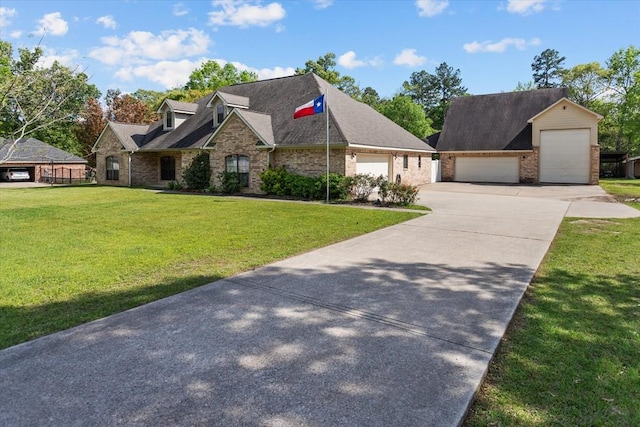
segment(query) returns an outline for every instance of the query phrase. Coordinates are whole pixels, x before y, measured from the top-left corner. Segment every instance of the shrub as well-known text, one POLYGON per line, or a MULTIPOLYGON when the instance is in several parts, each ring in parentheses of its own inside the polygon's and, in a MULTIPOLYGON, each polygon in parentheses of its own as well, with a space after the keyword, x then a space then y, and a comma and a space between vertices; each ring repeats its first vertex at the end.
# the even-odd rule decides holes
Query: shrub
POLYGON ((242 187, 242 185, 239 180, 237 172, 232 172, 222 171, 217 176, 220 183, 220 191, 225 194, 234 194, 239 192, 242 187))
POLYGON ((379 186, 379 195, 382 202, 392 205, 407 206, 415 203, 419 190, 417 187, 405 184, 397 183, 390 183, 385 179, 381 179, 379 186))
POLYGON ((193 158, 193 160, 183 173, 183 178, 188 188, 194 190, 202 190, 208 188, 210 184, 211 173, 209 155, 207 152, 202 152, 193 158))
POLYGON ((283 166, 276 169, 270 168, 260 174, 261 183, 260 188, 268 194, 280 196, 285 196, 286 194, 288 173, 283 166))
MULTIPOLYGON (((326 198, 326 175, 319 177, 311 177, 287 172, 284 167, 274 169, 272 167, 260 174, 261 184, 260 188, 268 194, 283 197, 292 197, 300 199, 314 199, 321 200, 326 198)), ((346 199, 349 194, 349 179, 339 174, 329 174, 329 180, 330 198, 334 200, 337 199, 346 199)))
POLYGON ((167 189, 173 191, 179 191, 183 189, 183 186, 181 182, 177 181, 172 181, 167 184, 167 189))
POLYGON ((348 180, 350 194, 353 200, 360 202, 364 202, 368 201, 371 195, 380 182, 384 177, 381 176, 377 178, 370 174, 357 174, 348 180))

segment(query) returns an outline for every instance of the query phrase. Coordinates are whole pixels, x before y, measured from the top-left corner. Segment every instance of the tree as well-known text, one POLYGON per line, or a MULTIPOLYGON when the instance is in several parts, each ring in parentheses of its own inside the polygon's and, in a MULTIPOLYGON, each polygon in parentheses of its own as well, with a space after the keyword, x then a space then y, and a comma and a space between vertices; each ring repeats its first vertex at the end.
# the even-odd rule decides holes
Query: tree
POLYGON ((356 83, 354 78, 350 76, 341 76, 339 72, 335 70, 336 62, 335 60, 336 56, 334 53, 330 52, 321 57, 319 57, 317 61, 309 60, 305 63, 305 68, 296 68, 295 73, 297 75, 301 75, 309 73, 313 73, 326 81, 353 98, 358 99, 360 96, 360 88, 356 83))
POLYGON ((547 88, 559 87, 559 80, 561 79, 563 70, 562 64, 566 58, 559 56, 559 52, 553 49, 546 49, 541 54, 534 57, 534 61, 531 65, 533 73, 533 79, 538 89, 547 88))
POLYGON ((221 87, 229 85, 250 82, 258 80, 257 74, 246 70, 240 71, 233 64, 227 63, 222 68, 217 61, 209 60, 201 65, 201 67, 193 71, 184 87, 185 90, 195 90, 211 92, 221 87))
POLYGON ((616 105, 615 109, 612 113, 618 126, 618 132, 615 145, 616 151, 628 151, 640 154, 640 48, 631 46, 626 49, 621 49, 615 52, 607 61, 607 78, 608 88, 616 105))
MULTIPOLYGON (((25 48, 18 49, 18 58, 14 58, 11 44, 0 40, 0 118, 0 136, 18 140, 30 135, 65 150, 80 154, 77 140, 73 132, 73 128, 83 109, 85 103, 89 98, 99 97, 100 93, 96 87, 88 83, 88 76, 76 69, 70 69, 56 61, 49 68, 37 65, 43 53, 39 45, 32 50, 25 48)), ((13 146, 0 162, 6 160, 12 151, 13 146)))
POLYGON ((380 103, 377 108, 379 112, 414 135, 419 138, 424 138, 434 132, 431 126, 431 120, 426 117, 424 111, 421 106, 413 102, 409 96, 401 95, 396 95, 390 100, 386 100, 380 103))
POLYGON ((535 84, 531 81, 529 81, 525 83, 523 83, 519 81, 513 91, 516 92, 520 91, 524 91, 535 90, 536 88, 535 84))
POLYGON ((95 167, 95 158, 92 154, 92 148, 106 125, 105 114, 97 98, 90 98, 87 102, 83 113, 74 130, 77 139, 80 145, 81 155, 89 161, 89 165, 95 167))
POLYGON ((145 103, 128 94, 123 95, 119 89, 109 89, 105 98, 105 102, 107 106, 106 116, 107 120, 123 123, 140 124, 152 123, 158 119, 157 112, 151 111, 145 103))
POLYGON ((432 120, 433 126, 437 129, 442 129, 446 112, 450 101, 453 97, 465 95, 467 90, 462 84, 462 80, 460 76, 460 70, 452 67, 443 62, 436 69, 435 74, 431 74, 425 71, 421 71, 412 73, 409 81, 404 81, 402 94, 410 96, 413 101, 422 106, 427 116, 432 120))
POLYGON ((581 64, 562 72, 562 86, 568 88, 570 99, 586 108, 590 108, 593 102, 604 94, 607 89, 607 72, 602 68, 598 62, 594 62, 586 64, 581 64))
POLYGON ((361 93, 360 97, 360 101, 374 108, 380 104, 381 100, 379 95, 376 90, 370 87, 366 87, 361 93))

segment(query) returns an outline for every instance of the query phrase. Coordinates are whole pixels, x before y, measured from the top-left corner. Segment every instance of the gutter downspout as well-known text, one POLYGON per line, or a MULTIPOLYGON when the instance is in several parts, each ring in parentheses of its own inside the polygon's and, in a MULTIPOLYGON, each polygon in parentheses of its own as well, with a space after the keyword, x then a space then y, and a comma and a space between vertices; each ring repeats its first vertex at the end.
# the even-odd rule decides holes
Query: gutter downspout
POLYGON ((132 170, 131 163, 131 159, 134 152, 135 151, 130 151, 128 157, 128 187, 131 187, 132 185, 132 178, 131 174, 132 170))
POLYGON ((276 147, 275 143, 272 148, 268 151, 267 152, 267 163, 266 168, 269 169, 270 165, 270 153, 274 152, 276 148, 276 147))

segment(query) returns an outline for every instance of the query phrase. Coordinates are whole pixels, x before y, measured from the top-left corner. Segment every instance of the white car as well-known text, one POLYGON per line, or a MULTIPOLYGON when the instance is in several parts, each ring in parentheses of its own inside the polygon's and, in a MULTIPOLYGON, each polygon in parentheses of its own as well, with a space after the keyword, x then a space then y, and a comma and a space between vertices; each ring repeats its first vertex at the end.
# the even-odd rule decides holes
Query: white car
POLYGON ((0 177, 4 180, 11 181, 21 181, 30 179, 30 175, 27 169, 21 168, 9 168, 0 173, 0 177))

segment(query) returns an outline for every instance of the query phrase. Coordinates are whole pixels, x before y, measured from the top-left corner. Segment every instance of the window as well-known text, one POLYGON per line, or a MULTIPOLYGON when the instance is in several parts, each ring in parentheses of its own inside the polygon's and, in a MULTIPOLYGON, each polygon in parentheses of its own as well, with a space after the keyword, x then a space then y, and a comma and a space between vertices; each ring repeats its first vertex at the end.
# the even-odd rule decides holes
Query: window
POLYGON ((164 156, 160 158, 161 180, 175 180, 176 173, 175 168, 175 158, 170 156, 164 156))
POLYGON ((169 129, 173 128, 174 124, 173 125, 174 121, 173 112, 169 110, 168 109, 165 113, 165 129, 169 129))
POLYGON ((404 169, 408 169, 408 155, 404 155, 403 158, 403 167, 404 169))
POLYGON ((119 163, 118 159, 114 156, 108 156, 106 159, 106 180, 113 180, 115 181, 119 180, 119 163))
POLYGON ((419 155, 418 158, 418 168, 421 168, 421 162, 422 164, 421 159, 421 155, 419 155))
POLYGON ((226 162, 226 172, 233 172, 238 174, 238 179, 240 183, 243 187, 249 187, 249 157, 241 155, 230 155, 225 158, 226 162))
POLYGON ((216 121, 217 125, 220 125, 224 119, 224 105, 222 104, 218 104, 216 108, 216 121))

